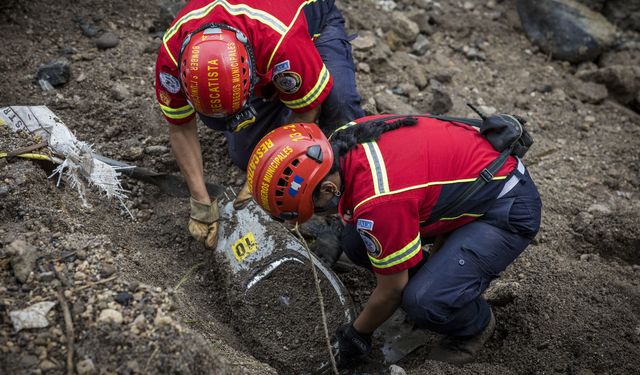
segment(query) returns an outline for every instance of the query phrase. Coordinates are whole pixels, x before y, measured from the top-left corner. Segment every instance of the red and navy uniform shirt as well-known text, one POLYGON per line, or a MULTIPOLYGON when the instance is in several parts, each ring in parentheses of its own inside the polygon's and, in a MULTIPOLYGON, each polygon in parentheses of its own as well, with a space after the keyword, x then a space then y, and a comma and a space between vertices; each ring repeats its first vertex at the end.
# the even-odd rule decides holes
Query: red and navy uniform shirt
MULTIPOLYGON (((428 225, 423 224, 429 219, 431 212, 448 203, 478 177, 481 171, 497 158, 499 153, 472 127, 419 116, 417 124, 383 133, 377 141, 360 144, 341 160, 345 189, 338 209, 344 220, 356 227, 366 246, 373 271, 382 274, 396 273, 417 265, 422 260, 421 237, 432 237, 450 232, 472 221, 483 214, 493 203, 503 187, 507 176, 516 168, 517 160, 511 156, 491 182, 464 204, 459 212, 428 225)), ((386 116, 372 116, 356 121, 361 122, 386 116)))
POLYGON ((276 96, 289 108, 295 112, 306 112, 318 106, 329 93, 333 85, 332 78, 314 45, 308 27, 303 8, 312 2, 299 0, 282 0, 275 2, 252 0, 192 0, 182 9, 164 35, 163 42, 156 63, 156 96, 165 117, 170 123, 178 125, 189 122, 194 116, 194 110, 188 102, 181 89, 177 62, 183 40, 191 33, 207 23, 221 23, 234 27, 245 34, 253 48, 259 80, 254 89, 254 96, 263 97, 275 88, 276 96))

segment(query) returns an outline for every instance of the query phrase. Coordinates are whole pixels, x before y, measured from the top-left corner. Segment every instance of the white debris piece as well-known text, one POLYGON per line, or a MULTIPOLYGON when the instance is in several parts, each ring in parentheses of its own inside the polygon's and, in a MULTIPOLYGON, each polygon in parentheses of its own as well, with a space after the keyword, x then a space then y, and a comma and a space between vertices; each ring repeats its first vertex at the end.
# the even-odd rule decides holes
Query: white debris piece
POLYGON ((13 311, 9 312, 9 315, 13 324, 14 328, 17 332, 23 329, 38 328, 43 328, 48 327, 49 323, 47 317, 48 312, 56 305, 56 302, 40 302, 30 306, 26 309, 13 311))
POLYGON ((91 145, 77 139, 74 135, 54 113, 45 106, 11 106, 0 108, 0 125, 6 124, 14 131, 25 131, 40 136, 43 140, 48 142, 49 148, 55 155, 60 157, 59 164, 52 176, 58 175, 58 185, 64 172, 71 186, 77 189, 85 207, 89 207, 85 194, 87 187, 96 186, 108 198, 117 198, 128 213, 129 212, 124 202, 126 196, 125 191, 120 184, 118 168, 107 164, 94 157, 91 145))

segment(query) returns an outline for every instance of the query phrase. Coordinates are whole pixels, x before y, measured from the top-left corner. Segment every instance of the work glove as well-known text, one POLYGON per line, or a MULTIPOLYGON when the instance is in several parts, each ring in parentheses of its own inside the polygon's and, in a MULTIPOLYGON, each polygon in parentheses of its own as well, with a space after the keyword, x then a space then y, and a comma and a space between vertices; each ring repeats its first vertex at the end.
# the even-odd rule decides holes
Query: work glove
POLYGON ((215 199, 209 204, 200 202, 191 197, 190 200, 190 205, 191 211, 188 225, 188 229, 194 239, 203 244, 206 248, 211 249, 216 247, 218 239, 218 222, 219 218, 218 205, 215 199))
POLYGON ((245 181, 245 183, 243 187, 236 197, 233 203, 233 208, 237 210, 244 209, 242 208, 246 207, 252 198, 252 196, 250 192, 249 191, 248 185, 248 181, 245 181))
POLYGON ((338 369, 343 369, 352 368, 363 360, 367 355, 371 353, 372 348, 371 341, 371 334, 366 334, 360 333, 354 328, 353 324, 349 323, 341 326, 337 328, 336 333, 337 344, 338 344, 337 352, 334 356, 338 369))

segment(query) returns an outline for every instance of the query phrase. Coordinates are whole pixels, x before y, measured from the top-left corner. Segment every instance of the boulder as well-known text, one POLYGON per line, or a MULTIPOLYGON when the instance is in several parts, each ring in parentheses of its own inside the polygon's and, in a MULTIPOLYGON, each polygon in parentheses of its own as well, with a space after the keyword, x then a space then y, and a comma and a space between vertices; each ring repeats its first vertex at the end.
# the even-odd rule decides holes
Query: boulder
POLYGON ((516 4, 522 25, 528 38, 544 52, 551 55, 555 58, 575 63, 593 60, 613 44, 616 36, 616 29, 604 16, 573 0, 517 0, 516 4))

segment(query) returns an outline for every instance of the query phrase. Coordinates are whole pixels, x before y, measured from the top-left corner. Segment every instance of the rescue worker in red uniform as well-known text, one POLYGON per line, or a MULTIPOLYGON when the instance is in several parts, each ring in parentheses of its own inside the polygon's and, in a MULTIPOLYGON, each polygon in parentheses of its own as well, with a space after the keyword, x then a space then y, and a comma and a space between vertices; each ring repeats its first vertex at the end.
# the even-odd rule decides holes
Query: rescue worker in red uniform
POLYGON ((336 131, 329 142, 315 124, 290 124, 269 133, 257 146, 249 162, 248 181, 255 200, 274 217, 291 222, 305 223, 314 213, 338 211, 346 225, 342 242, 343 251, 356 264, 375 272, 377 285, 356 321, 337 328, 336 334, 340 348, 336 358, 340 368, 352 366, 371 352, 371 334, 401 306, 414 325, 445 335, 442 341, 428 354, 431 359, 459 364, 471 362, 495 330, 495 317, 481 293, 530 243, 540 228, 541 200, 534 183, 520 160, 511 155, 480 189, 445 217, 432 217, 475 180, 500 154, 476 129, 465 124, 422 116, 407 117, 383 115, 360 119, 336 131), (428 255, 421 246, 432 241, 440 243, 439 249, 428 255))
MULTIPOLYGON (((192 0, 180 12, 164 34, 156 65, 156 96, 164 116, 169 123, 170 142, 178 164, 191 193, 191 212, 188 231, 208 248, 217 244, 218 210, 217 202, 209 196, 205 187, 201 150, 196 127, 196 114, 207 127, 224 132, 232 161, 244 171, 249 156, 259 139, 270 130, 289 122, 317 122, 328 132, 349 121, 363 115, 355 83, 355 73, 349 40, 344 29, 344 19, 332 0, 281 0, 276 3, 253 0, 192 0)), ((240 208, 250 197, 244 186, 233 207, 240 208)))

